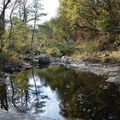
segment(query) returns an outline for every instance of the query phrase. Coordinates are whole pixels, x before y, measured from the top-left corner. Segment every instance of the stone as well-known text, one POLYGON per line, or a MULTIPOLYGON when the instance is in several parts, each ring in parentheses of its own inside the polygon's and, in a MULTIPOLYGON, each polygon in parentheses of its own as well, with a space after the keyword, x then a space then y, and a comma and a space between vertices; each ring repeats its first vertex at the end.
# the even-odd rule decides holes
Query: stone
POLYGON ((50 63, 50 58, 45 56, 46 57, 39 57, 38 62, 39 65, 46 65, 50 63))

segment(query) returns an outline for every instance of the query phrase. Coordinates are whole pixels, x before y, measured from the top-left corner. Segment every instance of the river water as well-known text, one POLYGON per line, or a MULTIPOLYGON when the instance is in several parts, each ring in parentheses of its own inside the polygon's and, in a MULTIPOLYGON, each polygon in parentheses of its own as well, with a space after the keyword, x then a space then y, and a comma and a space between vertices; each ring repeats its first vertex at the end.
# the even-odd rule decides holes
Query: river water
POLYGON ((8 81, 7 80, 6 84, 1 85, 0 88, 0 94, 1 108, 7 110, 12 110, 29 115, 35 116, 36 117, 34 118, 39 120, 39 117, 44 116, 42 117, 50 118, 56 120, 69 120, 73 119, 96 120, 120 120, 120 86, 113 83, 105 82, 106 78, 103 76, 98 76, 92 73, 81 71, 77 69, 69 68, 59 65, 49 65, 48 67, 38 68, 33 68, 28 70, 24 70, 18 73, 16 73, 12 74, 8 81))

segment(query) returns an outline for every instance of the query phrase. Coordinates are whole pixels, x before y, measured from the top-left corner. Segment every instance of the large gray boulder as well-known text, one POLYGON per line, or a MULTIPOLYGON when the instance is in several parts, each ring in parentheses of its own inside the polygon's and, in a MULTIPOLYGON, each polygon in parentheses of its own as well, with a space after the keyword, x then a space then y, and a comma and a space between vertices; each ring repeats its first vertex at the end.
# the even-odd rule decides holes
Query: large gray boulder
POLYGON ((38 60, 38 64, 41 65, 46 65, 50 63, 51 62, 49 57, 45 56, 40 56, 38 60))

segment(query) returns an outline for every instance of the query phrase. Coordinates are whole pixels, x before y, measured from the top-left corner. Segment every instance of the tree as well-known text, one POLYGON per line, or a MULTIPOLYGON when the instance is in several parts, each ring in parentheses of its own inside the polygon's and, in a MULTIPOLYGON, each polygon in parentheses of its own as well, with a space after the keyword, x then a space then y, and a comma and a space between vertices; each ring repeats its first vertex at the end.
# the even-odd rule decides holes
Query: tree
POLYGON ((41 10, 43 9, 41 4, 40 1, 41 0, 34 0, 32 12, 31 10, 33 18, 32 34, 31 42, 29 50, 31 50, 32 52, 34 40, 37 24, 37 21, 40 20, 40 17, 45 15, 47 14, 42 13, 41 10))
POLYGON ((44 24, 40 25, 38 25, 37 32, 37 38, 41 40, 43 40, 44 38, 44 40, 48 39, 52 39, 53 37, 52 31, 53 33, 51 26, 50 28, 49 22, 45 22, 44 24))
POLYGON ((18 0, 15 0, 14 4, 13 2, 12 10, 11 10, 9 18, 10 18, 10 28, 8 29, 10 29, 8 38, 9 42, 8 49, 14 48, 13 47, 14 45, 14 41, 12 40, 13 30, 14 32, 13 27, 13 20, 12 22, 13 19, 12 18, 14 10, 17 8, 18 4, 18 0))
POLYGON ((3 38, 2 38, 5 31, 5 12, 7 8, 7 7, 11 1, 12 0, 2 0, 2 6, 0 7, 2 7, 0 15, 0 50, 1 52, 4 45, 3 42, 3 38))
POLYGON ((58 36, 61 40, 61 36, 62 38, 71 39, 75 41, 78 40, 91 40, 98 39, 96 38, 102 34, 100 33, 107 33, 108 43, 108 45, 112 43, 113 44, 119 39, 120 27, 120 16, 119 12, 120 6, 120 1, 118 0, 75 0, 77 1, 71 0, 60 0, 60 6, 58 16, 55 20, 51 21, 51 25, 53 29, 54 36, 58 36))
POLYGON ((24 21, 19 18, 15 17, 13 17, 12 19, 13 29, 12 27, 13 30, 11 36, 12 41, 14 42, 13 45, 12 50, 14 50, 19 51, 17 52, 24 51, 25 52, 28 46, 29 41, 30 42, 29 38, 30 39, 29 35, 30 37, 30 27, 24 23, 24 21))

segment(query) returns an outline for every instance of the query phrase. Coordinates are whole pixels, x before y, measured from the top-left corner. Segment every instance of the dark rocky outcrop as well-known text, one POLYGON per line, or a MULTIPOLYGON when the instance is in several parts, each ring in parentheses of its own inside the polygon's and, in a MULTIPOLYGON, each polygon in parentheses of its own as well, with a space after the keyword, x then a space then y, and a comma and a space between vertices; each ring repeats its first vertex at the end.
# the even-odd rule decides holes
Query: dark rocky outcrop
POLYGON ((28 54, 30 55, 26 55, 24 59, 28 64, 28 61, 31 65, 36 66, 43 66, 48 64, 51 63, 50 57, 44 54, 36 55, 37 54, 34 55, 30 54, 32 55, 28 54))
POLYGON ((42 57, 39 57, 38 62, 39 66, 46 65, 50 63, 51 63, 50 58, 46 56, 42 57))
POLYGON ((18 72, 22 70, 23 68, 22 64, 20 63, 15 63, 9 62, 5 64, 4 63, 2 70, 5 72, 9 73, 18 72))

